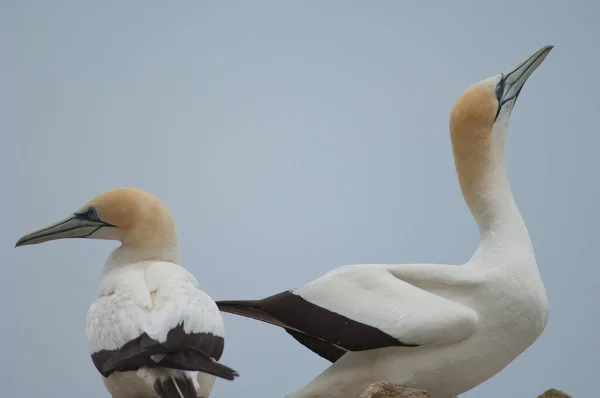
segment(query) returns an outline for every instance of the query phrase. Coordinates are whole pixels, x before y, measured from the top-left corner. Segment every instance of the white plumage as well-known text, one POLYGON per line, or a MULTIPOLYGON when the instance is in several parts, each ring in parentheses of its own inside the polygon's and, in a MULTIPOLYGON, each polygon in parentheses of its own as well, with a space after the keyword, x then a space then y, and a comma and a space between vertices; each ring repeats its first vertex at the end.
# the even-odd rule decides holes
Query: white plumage
POLYGON ((211 333, 218 336, 224 337, 224 327, 221 315, 215 303, 208 295, 198 288, 198 283, 195 277, 184 268, 176 264, 167 262, 145 261, 110 269, 103 274, 97 299, 91 304, 86 321, 86 335, 90 353, 102 350, 115 350, 144 332, 154 339, 164 343, 168 332, 179 324, 184 323, 186 333, 211 333))
POLYGON ((199 288, 196 278, 179 264, 179 255, 175 225, 168 210, 156 197, 144 191, 130 188, 119 188, 102 193, 85 204, 72 215, 52 225, 22 237, 16 246, 39 243, 54 239, 71 238, 115 239, 121 241, 121 245, 113 251, 106 262, 102 275, 98 297, 90 306, 86 321, 86 337, 90 354, 95 365, 113 398, 192 398, 209 396, 217 376, 232 381, 238 373, 219 363, 224 347, 224 327, 221 315, 214 301, 199 288))
POLYGON ((504 73, 484 80, 470 87, 455 103, 450 117, 450 129, 457 174, 464 198, 478 224, 481 238, 479 248, 468 262, 460 266, 443 264, 353 265, 338 268, 303 286, 259 300, 218 301, 217 305, 223 311, 261 320, 282 327, 298 341, 333 364, 306 386, 287 397, 292 398, 340 398, 357 397, 371 384, 383 380, 401 385, 425 389, 435 398, 450 398, 466 392, 499 372, 535 341, 545 328, 548 317, 548 300, 540 277, 529 234, 512 196, 505 168, 504 140, 510 114, 524 83, 551 50, 551 45, 540 49, 516 67, 504 73))
POLYGON ((415 345, 456 343, 472 335, 478 326, 478 315, 473 309, 459 301, 447 298, 437 293, 434 285, 447 286, 451 283, 460 288, 468 288, 476 283, 472 278, 473 274, 464 274, 462 279, 456 267, 444 265, 420 265, 411 284, 404 279, 404 271, 415 266, 407 265, 351 265, 338 268, 318 279, 293 291, 293 293, 320 307, 357 321, 363 324, 373 326, 406 344, 415 345), (444 273, 444 279, 439 278, 444 273), (426 289, 421 288, 426 285, 426 289))
MULTIPOLYGON (((166 342, 168 332, 183 323, 185 333, 209 333, 224 338, 224 327, 221 315, 214 301, 205 293, 198 288, 198 284, 194 276, 181 266, 167 262, 145 261, 107 269, 102 277, 99 296, 91 305, 87 315, 86 326, 86 337, 90 354, 105 350, 116 350, 144 333, 161 343, 166 342)), ((208 396, 214 382, 215 376, 202 374, 202 380, 198 380, 198 372, 189 372, 189 376, 197 382, 198 397, 208 396)), ((154 396, 154 378, 162 375, 171 375, 166 371, 154 371, 155 377, 148 375, 148 369, 142 369, 142 374, 148 385, 140 387, 139 396, 154 396)), ((119 373, 114 373, 104 382, 114 398, 118 397, 124 376, 119 373)), ((163 358, 157 357, 157 364, 163 358)), ((132 388, 127 387, 128 394, 132 388)))

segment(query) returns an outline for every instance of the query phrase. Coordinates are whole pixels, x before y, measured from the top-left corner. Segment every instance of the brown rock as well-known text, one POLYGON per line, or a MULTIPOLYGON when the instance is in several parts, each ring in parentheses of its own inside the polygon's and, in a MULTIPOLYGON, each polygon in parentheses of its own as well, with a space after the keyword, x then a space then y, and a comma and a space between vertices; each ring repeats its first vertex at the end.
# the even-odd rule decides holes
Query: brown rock
POLYGON ((383 381, 381 382, 373 383, 361 394, 359 398, 431 398, 429 394, 426 391, 398 386, 388 382, 383 381))
POLYGON ((536 398, 570 398, 572 397, 565 393, 561 391, 551 388, 540 395, 536 398))
MULTIPOLYGON (((426 391, 422 390, 399 386, 385 381, 381 381, 370 385, 360 396, 359 398, 432 398, 426 391)), ((553 388, 551 388, 540 395, 536 398, 572 398, 571 396, 563 392, 553 388)))

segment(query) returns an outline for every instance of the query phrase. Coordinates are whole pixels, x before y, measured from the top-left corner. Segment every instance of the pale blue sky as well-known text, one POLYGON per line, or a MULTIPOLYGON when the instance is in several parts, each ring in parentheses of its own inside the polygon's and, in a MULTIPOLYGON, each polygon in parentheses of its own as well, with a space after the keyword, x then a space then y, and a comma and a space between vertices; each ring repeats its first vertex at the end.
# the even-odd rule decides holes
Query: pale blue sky
MULTIPOLYGON (((153 192, 171 209, 178 225, 182 260, 214 299, 259 298, 306 282, 337 266, 352 263, 465 262, 477 246, 478 232, 458 189, 450 148, 447 116, 454 100, 468 85, 511 67, 543 44, 556 47, 527 83, 512 115, 507 140, 507 159, 513 194, 530 231, 551 306, 550 322, 541 338, 501 373, 462 397, 533 397, 552 386, 578 397, 591 397, 597 383, 600 328, 598 304, 599 136, 596 120, 600 106, 597 1, 412 2, 384 1, 277 2, 273 1, 188 2, 130 1, 12 1, 0 3, 1 166, 3 223, 0 240, 4 287, 0 291, 3 361, 0 384, 6 397, 94 398, 108 397, 86 350, 84 316, 96 293, 102 264, 115 242, 75 240, 12 249, 17 237, 65 216, 98 192, 118 186, 135 186, 153 192)), ((241 372, 236 382, 217 381, 213 397, 280 397, 305 385, 328 365, 277 327, 225 314, 227 340, 223 362, 241 372)))

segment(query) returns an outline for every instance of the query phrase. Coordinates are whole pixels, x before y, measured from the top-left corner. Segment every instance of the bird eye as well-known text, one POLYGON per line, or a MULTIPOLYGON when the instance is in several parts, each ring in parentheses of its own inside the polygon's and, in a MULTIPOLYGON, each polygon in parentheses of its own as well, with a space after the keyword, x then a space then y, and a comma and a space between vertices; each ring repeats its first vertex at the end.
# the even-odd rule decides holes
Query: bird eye
POLYGON ((94 207, 90 207, 92 208, 89 208, 85 214, 86 214, 87 218, 94 221, 98 221, 99 220, 96 209, 94 207))
POLYGON ((504 85, 502 80, 496 87, 496 93, 497 99, 499 102, 503 94, 504 89, 504 85))

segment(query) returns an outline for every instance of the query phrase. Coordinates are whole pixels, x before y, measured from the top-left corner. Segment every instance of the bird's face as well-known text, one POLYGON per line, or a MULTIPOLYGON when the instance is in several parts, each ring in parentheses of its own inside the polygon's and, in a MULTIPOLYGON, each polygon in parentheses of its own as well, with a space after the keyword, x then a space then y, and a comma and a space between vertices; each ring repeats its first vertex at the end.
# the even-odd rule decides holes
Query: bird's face
POLYGON ((452 108, 450 120, 450 130, 454 141, 485 141, 494 132, 505 132, 511 112, 525 82, 543 61, 554 46, 543 46, 516 66, 498 75, 483 80, 469 87, 457 100, 452 108))
POLYGON ((61 220, 24 236, 19 239, 16 246, 36 244, 52 240, 71 238, 81 238, 117 240, 126 243, 138 243, 161 232, 174 234, 174 224, 169 212, 163 204, 155 197, 147 192, 133 188, 117 188, 102 193, 87 202, 72 214, 61 220))
POLYGON ((455 163, 461 188, 467 202, 471 208, 479 201, 478 196, 480 192, 486 192, 485 187, 495 181, 489 170, 499 170, 495 165, 504 160, 504 136, 508 125, 508 121, 516 100, 527 79, 542 62, 551 50, 553 46, 545 46, 538 50, 518 65, 500 74, 483 80, 469 87, 456 101, 451 111, 450 118, 450 132, 455 163))

